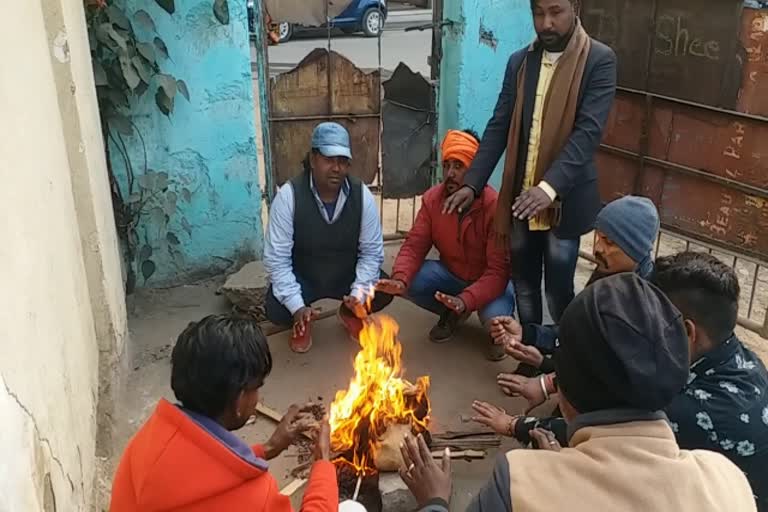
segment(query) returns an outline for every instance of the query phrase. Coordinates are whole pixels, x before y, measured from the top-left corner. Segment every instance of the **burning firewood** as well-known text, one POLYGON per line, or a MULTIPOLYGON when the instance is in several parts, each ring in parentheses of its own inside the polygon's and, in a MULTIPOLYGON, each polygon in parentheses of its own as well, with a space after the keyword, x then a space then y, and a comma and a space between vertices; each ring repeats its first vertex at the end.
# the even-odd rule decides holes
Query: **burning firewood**
POLYGON ((354 361, 354 375, 347 389, 338 392, 330 408, 331 438, 332 449, 342 454, 336 465, 351 466, 358 475, 367 475, 383 471, 396 470, 400 465, 399 445, 406 431, 415 434, 427 431, 430 407, 427 394, 430 382, 428 377, 420 377, 414 384, 403 378, 402 361, 402 346, 397 338, 399 326, 390 316, 367 317, 360 335, 360 350, 354 361))

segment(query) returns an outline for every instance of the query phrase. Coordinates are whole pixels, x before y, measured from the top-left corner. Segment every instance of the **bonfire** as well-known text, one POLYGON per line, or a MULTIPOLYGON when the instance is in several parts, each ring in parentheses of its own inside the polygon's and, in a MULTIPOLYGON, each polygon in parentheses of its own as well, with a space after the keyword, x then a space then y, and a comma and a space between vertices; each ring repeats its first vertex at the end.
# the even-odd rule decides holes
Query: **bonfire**
POLYGON ((428 376, 419 377, 414 384, 403 378, 402 355, 402 346, 397 338, 399 327, 395 320, 385 314, 366 318, 359 338, 360 350, 354 361, 354 375, 347 390, 338 391, 330 409, 331 443, 332 450, 341 455, 333 462, 338 466, 351 466, 359 477, 371 475, 383 468, 377 467, 377 455, 388 432, 396 427, 417 434, 427 430, 430 408, 428 393, 430 381, 428 376))

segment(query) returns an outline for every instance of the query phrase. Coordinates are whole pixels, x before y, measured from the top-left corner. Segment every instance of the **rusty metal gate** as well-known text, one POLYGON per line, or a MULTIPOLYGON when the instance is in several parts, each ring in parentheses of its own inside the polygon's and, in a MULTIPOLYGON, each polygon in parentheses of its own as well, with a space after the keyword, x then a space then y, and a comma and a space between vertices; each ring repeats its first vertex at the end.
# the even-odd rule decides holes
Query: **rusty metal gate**
POLYGON ((597 159, 601 192, 606 201, 630 192, 647 196, 657 204, 665 231, 684 239, 687 248, 692 242, 728 255, 729 262, 741 269, 748 265, 749 303, 742 305, 741 324, 768 336, 768 320, 764 300, 768 295, 768 271, 763 264, 768 262, 768 9, 745 8, 740 0, 582 0, 581 15, 585 27, 592 36, 610 45, 617 53, 619 65, 619 89, 597 159))

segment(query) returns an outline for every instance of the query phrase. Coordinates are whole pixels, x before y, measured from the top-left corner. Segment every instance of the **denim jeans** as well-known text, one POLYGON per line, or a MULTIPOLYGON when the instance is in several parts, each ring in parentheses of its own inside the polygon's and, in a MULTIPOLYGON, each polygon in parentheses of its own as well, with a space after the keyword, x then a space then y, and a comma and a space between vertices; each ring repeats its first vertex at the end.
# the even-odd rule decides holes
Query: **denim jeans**
MULTIPOLYGON (((306 305, 309 306, 315 301, 326 298, 341 300, 344 296, 349 294, 352 281, 341 283, 331 289, 324 290, 318 289, 310 283, 298 276, 297 280, 301 288, 302 297, 306 305)), ((293 315, 276 298, 273 293, 271 284, 265 299, 265 313, 269 321, 277 325, 291 325, 293 322, 293 315)), ((377 312, 384 308, 393 300, 393 296, 388 294, 376 291, 371 304, 371 308, 372 312, 377 312)), ((381 271, 380 275, 383 280, 389 277, 385 272, 381 271)))
MULTIPOLYGON (((412 282, 407 292, 406 297, 415 304, 427 310, 439 315, 443 314, 446 310, 445 306, 434 298, 436 291, 455 296, 460 293, 472 283, 460 279, 453 274, 440 262, 436 260, 425 260, 412 282)), ((513 314, 515 309, 515 297, 513 285, 509 282, 503 294, 478 311, 478 315, 483 325, 489 320, 498 316, 509 316, 513 314)))
POLYGON ((513 269, 513 279, 517 296, 518 312, 521 323, 542 324, 543 318, 542 287, 542 269, 544 274, 544 286, 549 311, 554 323, 558 323, 565 309, 574 297, 574 279, 580 244, 580 239, 559 239, 551 231, 530 231, 525 223, 517 223, 512 239, 511 254, 513 269))

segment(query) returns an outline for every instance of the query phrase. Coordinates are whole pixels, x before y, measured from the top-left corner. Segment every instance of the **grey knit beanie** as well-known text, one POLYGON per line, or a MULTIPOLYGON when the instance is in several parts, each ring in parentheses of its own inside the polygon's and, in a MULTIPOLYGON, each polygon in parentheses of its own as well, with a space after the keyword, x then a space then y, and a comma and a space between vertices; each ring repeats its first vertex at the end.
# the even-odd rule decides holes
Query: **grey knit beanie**
POLYGON ((633 196, 625 196, 607 204, 598 215, 595 228, 622 249, 629 257, 640 265, 651 260, 651 253, 660 228, 660 222, 657 210, 653 202, 645 197, 633 196))

